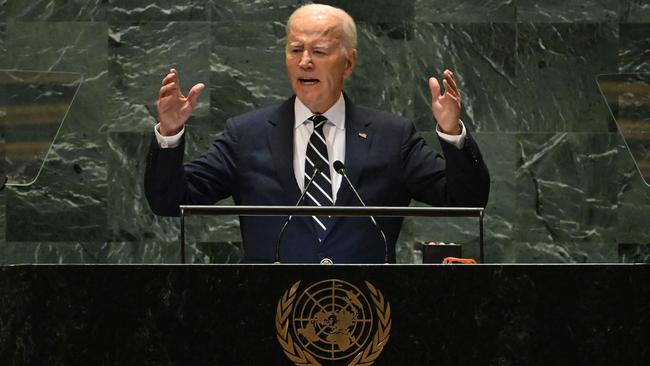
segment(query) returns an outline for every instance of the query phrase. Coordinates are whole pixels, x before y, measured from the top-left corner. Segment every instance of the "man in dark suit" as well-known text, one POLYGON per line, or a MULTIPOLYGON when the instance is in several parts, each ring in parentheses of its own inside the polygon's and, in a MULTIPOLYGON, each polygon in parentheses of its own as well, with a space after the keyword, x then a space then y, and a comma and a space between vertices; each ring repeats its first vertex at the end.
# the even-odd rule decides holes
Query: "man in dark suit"
MULTIPOLYGON (((294 205, 307 185, 305 204, 351 206, 360 205, 350 187, 332 167, 332 162, 339 160, 345 163, 347 174, 368 206, 407 206, 412 198, 436 206, 486 206, 489 190, 489 175, 477 145, 459 119, 461 99, 452 71, 444 70, 445 93, 441 96, 439 82, 434 78, 428 79, 432 95, 432 112, 438 123, 437 129, 445 159, 433 152, 416 133, 413 123, 396 115, 356 105, 342 92, 344 80, 351 75, 356 63, 356 30, 353 19, 342 10, 324 5, 311 4, 301 7, 292 14, 287 26, 286 63, 288 76, 295 94, 284 102, 229 119, 225 131, 217 137, 208 151, 195 161, 183 165, 184 127, 204 86, 200 83, 192 87, 187 97, 180 92, 178 72, 174 69, 163 79, 158 106, 159 122, 147 159, 145 191, 152 210, 161 215, 179 215, 179 204, 211 204, 231 195, 238 205, 294 205)), ((369 218, 315 217, 294 218, 284 234, 280 256, 282 262, 382 263, 385 255, 384 242, 369 218)), ((279 232, 286 218, 242 217, 240 221, 246 262, 272 262, 279 232)), ((376 221, 387 236, 389 262, 395 262, 395 245, 403 220, 398 218, 381 218, 376 221)))

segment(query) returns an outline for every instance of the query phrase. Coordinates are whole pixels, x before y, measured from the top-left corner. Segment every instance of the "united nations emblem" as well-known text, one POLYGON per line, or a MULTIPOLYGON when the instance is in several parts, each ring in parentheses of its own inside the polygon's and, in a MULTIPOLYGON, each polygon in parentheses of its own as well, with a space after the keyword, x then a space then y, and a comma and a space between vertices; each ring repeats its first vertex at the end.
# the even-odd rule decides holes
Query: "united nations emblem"
POLYGON ((391 326, 390 305, 384 298, 381 292, 365 280, 371 302, 359 288, 347 282, 335 279, 330 279, 315 283, 298 294, 300 280, 284 293, 277 305, 275 324, 278 340, 286 356, 297 365, 321 365, 321 362, 336 362, 340 364, 351 358, 347 366, 358 365, 371 365, 381 353, 388 340, 391 326))

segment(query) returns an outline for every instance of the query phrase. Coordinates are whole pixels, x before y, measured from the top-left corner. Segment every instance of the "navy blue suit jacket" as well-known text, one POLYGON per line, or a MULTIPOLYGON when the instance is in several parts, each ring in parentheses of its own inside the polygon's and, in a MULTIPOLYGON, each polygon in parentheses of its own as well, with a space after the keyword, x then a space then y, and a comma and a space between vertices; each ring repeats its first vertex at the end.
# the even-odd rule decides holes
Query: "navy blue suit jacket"
MULTIPOLYGON (((148 154, 145 178, 145 193, 152 210, 158 215, 179 216, 179 204, 212 204, 231 195, 237 205, 295 205, 301 193, 295 179, 293 164, 294 96, 280 104, 257 110, 229 119, 226 128, 215 140, 207 152, 191 163, 183 164, 184 142, 176 148, 160 149, 154 137, 148 154)), ((444 158, 431 150, 416 132, 413 122, 395 115, 353 104, 346 96, 345 144, 345 163, 348 176, 368 206, 408 206, 412 198, 435 206, 458 206, 469 207, 486 206, 489 190, 489 175, 477 145, 469 134, 462 150, 441 140, 444 158)), ((330 258, 335 263, 382 263, 384 258, 384 245, 380 235, 367 217, 340 217, 334 219, 323 241, 319 243, 312 220, 295 216, 283 236, 280 256, 283 263, 298 262, 303 263, 318 262, 323 258, 330 258)), ((279 230, 287 217, 240 217, 245 262, 272 262, 279 230)), ((399 218, 377 218, 387 237, 389 260, 395 263, 395 245, 403 220, 399 218)), ((360 206, 348 184, 343 180, 337 196, 336 206, 360 206)))

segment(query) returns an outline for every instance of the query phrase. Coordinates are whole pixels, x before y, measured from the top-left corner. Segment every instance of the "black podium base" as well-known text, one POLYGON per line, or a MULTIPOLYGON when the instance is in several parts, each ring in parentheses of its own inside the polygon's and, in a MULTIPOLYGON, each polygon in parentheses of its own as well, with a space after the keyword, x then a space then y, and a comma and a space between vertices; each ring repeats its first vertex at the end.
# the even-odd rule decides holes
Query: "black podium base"
POLYGON ((0 365, 293 365, 287 355, 321 350, 319 364, 349 365, 357 354, 329 362, 326 357, 342 357, 340 349, 380 352, 374 365, 642 365, 650 358, 650 265, 376 265, 372 266, 266 265, 61 265, 0 267, 0 365), (328 312, 329 301, 343 303, 327 318, 317 317, 328 312), (382 350, 364 341, 377 339, 388 340, 382 350), (285 342, 290 337, 295 347, 289 351, 285 342), (337 343, 343 336, 348 345, 337 343))

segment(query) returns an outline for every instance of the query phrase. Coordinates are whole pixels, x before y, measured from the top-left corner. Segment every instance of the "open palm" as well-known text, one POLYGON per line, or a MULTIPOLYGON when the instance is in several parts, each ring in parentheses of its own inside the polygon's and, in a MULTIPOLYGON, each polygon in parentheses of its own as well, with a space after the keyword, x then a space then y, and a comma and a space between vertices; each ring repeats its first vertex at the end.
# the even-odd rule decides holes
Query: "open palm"
POLYGON ((171 69, 167 76, 163 79, 157 104, 157 108, 160 125, 160 134, 167 136, 174 135, 181 131, 185 123, 191 115, 195 107, 198 95, 203 91, 205 85, 201 83, 194 85, 190 90, 187 96, 183 95, 180 90, 180 83, 178 73, 175 69, 171 69))
POLYGON ((453 73, 446 69, 443 73, 444 78, 443 83, 445 90, 444 95, 441 95, 441 89, 438 81, 433 77, 429 79, 429 85, 432 97, 432 111, 433 115, 436 120, 441 131, 445 133, 456 135, 461 133, 460 121, 461 96, 455 81, 453 73))

